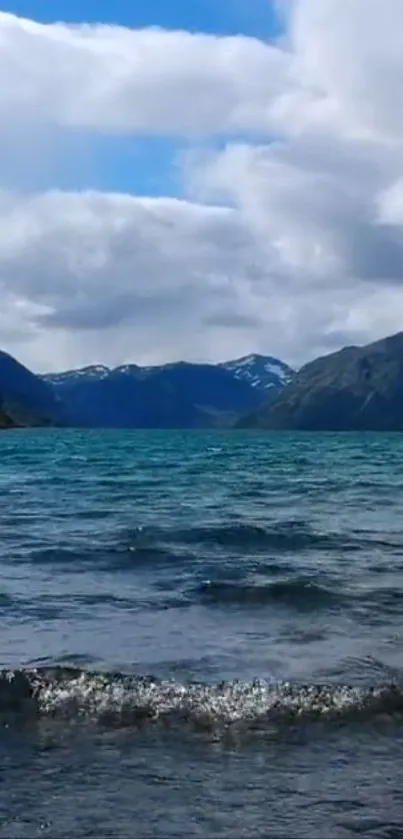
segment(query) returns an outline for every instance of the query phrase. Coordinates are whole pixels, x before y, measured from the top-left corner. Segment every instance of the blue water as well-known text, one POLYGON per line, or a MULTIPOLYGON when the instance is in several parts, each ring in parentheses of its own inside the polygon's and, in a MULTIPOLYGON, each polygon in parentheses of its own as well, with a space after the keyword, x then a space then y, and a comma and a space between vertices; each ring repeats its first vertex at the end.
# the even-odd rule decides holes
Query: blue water
POLYGON ((86 432, 45 430, 2 433, 0 438, 1 616, 0 667, 0 837, 267 837, 403 837, 403 438, 398 435, 337 435, 170 432, 86 432))

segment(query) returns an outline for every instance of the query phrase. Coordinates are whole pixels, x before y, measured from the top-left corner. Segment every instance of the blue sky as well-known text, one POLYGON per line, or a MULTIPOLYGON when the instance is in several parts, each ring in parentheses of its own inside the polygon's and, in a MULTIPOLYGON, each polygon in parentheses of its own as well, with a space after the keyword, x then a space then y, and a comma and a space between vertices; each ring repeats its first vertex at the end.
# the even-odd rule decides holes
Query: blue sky
MULTIPOLYGON (((4 185, 19 185, 19 181, 35 190, 56 186, 62 189, 78 189, 88 188, 135 193, 141 195, 159 195, 176 196, 181 194, 182 182, 177 160, 188 147, 188 140, 162 136, 117 136, 74 132, 70 137, 65 135, 60 144, 53 144, 44 161, 27 172, 23 157, 2 178, 4 185)), ((269 41, 279 35, 279 19, 275 12, 275 0, 142 0, 10 0, 3 0, 1 10, 42 22, 96 22, 117 24, 133 28, 156 26, 168 29, 179 29, 228 35, 241 34, 269 41)), ((217 136, 204 141, 215 148, 224 146, 228 137, 217 136)))
POLYGON ((274 11, 274 4, 268 0, 145 0, 86 0, 19 0, 3 0, 1 6, 2 10, 46 22, 58 20, 117 23, 131 27, 158 26, 166 28, 182 28, 187 30, 233 34, 241 33, 259 37, 272 37, 278 30, 278 20, 274 11))

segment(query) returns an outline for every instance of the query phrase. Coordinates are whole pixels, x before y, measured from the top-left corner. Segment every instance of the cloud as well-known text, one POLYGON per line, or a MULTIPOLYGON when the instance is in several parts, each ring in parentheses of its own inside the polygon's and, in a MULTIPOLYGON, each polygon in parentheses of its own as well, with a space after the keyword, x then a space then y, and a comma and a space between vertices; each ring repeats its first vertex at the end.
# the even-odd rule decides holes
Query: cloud
POLYGON ((285 82, 289 58, 280 50, 256 39, 241 36, 225 37, 154 28, 135 30, 109 25, 93 25, 41 24, 0 12, 0 75, 7 83, 0 86, 0 119, 2 123, 51 125, 59 128, 97 130, 107 132, 156 132, 193 135, 219 131, 255 130, 266 124, 265 114, 273 97, 285 82))
POLYGON ((369 136, 400 141, 403 128, 403 117, 400 105, 400 78, 403 66, 403 6, 400 0, 365 0, 365 15, 362 0, 295 0, 288 5, 287 34, 275 44, 244 36, 219 36, 151 28, 136 29, 100 24, 43 24, 0 12, 0 77, 6 81, 0 87, 0 117, 2 126, 37 125, 42 132, 46 125, 58 128, 132 133, 141 132, 172 133, 177 135, 251 131, 298 133, 330 131, 364 138, 369 136))
POLYGON ((177 162, 182 170, 184 199, 138 197, 117 193, 52 191, 32 194, 4 189, 0 196, 0 282, 5 313, 0 320, 3 342, 27 362, 42 369, 98 361, 115 364, 127 360, 150 362, 176 358, 215 359, 255 350, 277 353, 294 364, 349 342, 366 341, 401 328, 403 311, 403 119, 400 103, 403 74, 403 5, 401 0, 365 0, 345 0, 280 0, 288 24, 283 36, 275 45, 240 36, 231 38, 154 29, 131 31, 122 27, 43 25, 0 13, 0 118, 9 141, 6 151, 0 140, 0 172, 10 166, 14 145, 52 133, 171 133, 193 137, 192 149, 177 162), (242 135, 231 139, 218 149, 214 138, 223 133, 242 135))
POLYGON ((271 264, 276 264, 278 273, 293 286, 297 282, 332 287, 363 280, 389 283, 401 283, 403 279, 403 237, 399 226, 386 223, 401 216, 402 196, 401 180, 384 191, 384 184, 393 178, 397 161, 391 155, 384 159, 374 144, 318 139, 292 138, 264 146, 228 145, 224 151, 193 154, 187 157, 186 168, 192 194, 206 200, 218 199, 229 202, 241 210, 245 224, 270 255, 271 264))
POLYGON ((294 58, 294 75, 299 77, 301 101, 309 106, 304 117, 299 113, 297 118, 307 126, 328 126, 339 130, 343 136, 348 135, 363 139, 370 137, 383 141, 396 141, 401 144, 403 125, 403 115, 399 106, 403 65, 403 6, 400 0, 350 0, 343 2, 337 0, 295 0, 290 7, 288 44, 294 58))
POLYGON ((16 301, 25 301, 25 315, 30 325, 29 338, 45 333, 57 344, 59 333, 69 334, 84 358, 86 342, 96 342, 99 355, 113 357, 115 343, 128 359, 215 354, 227 339, 220 337, 220 312, 228 318, 227 331, 258 328, 261 323, 258 299, 251 291, 251 277, 265 277, 265 265, 258 262, 259 256, 253 240, 236 211, 227 208, 209 207, 172 199, 147 199, 114 194, 53 192, 45 194, 26 196, 3 193, 0 203, 0 285, 3 295, 13 295, 16 301))
POLYGON ((298 364, 304 355, 330 348, 343 335, 349 339, 369 336, 375 323, 381 331, 390 327, 403 304, 403 287, 368 288, 363 306, 363 282, 334 286, 306 270, 299 278, 295 268, 279 256, 275 238, 262 242, 242 209, 230 209, 170 199, 148 199, 98 193, 52 193, 27 196, 3 193, 0 202, 0 286, 8 321, 7 346, 36 368, 45 369, 100 360, 113 364, 127 359, 147 363, 179 358, 216 359, 255 349, 275 351, 298 364))
POLYGON ((173 199, 148 199, 116 194, 52 192, 33 196, 3 195, 0 204, 0 278, 7 287, 24 296, 33 295, 36 302, 49 309, 43 320, 71 329, 118 326, 127 320, 141 320, 157 306, 174 305, 179 308, 189 298, 199 310, 206 295, 208 309, 208 295, 235 298, 239 291, 239 281, 245 282, 256 258, 254 243, 233 209, 203 206, 173 199))

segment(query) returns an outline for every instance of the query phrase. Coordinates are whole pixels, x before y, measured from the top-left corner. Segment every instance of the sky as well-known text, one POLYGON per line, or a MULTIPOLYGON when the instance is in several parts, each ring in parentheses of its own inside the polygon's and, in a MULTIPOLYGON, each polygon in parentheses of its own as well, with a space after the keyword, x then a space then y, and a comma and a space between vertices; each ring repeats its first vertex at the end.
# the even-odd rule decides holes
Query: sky
POLYGON ((365 343, 403 328, 403 0, 219 0, 3 0, 0 7, 0 277, 1 288, 0 345, 33 370, 50 371, 89 364, 158 363, 180 359, 214 362, 254 352, 273 354, 296 366, 346 344, 365 343))

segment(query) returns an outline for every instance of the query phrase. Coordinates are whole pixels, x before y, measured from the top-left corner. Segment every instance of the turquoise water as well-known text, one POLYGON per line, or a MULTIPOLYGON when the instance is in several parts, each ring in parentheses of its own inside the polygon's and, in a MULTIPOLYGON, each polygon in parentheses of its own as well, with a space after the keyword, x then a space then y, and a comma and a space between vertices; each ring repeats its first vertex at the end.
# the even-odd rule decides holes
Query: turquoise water
POLYGON ((0 436, 1 617, 0 732, 0 836, 268 837, 402 836, 403 810, 403 625, 403 438, 398 435, 265 435, 249 433, 22 431, 0 436))

